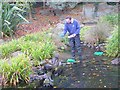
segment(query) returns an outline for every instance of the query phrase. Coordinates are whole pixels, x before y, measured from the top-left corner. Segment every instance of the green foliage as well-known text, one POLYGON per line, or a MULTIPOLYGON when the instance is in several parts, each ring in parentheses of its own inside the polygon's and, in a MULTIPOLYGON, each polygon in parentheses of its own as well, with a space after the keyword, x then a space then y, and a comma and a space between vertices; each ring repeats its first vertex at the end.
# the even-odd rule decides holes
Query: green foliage
POLYGON ((6 57, 6 56, 10 55, 10 53, 14 52, 18 50, 19 50, 18 44, 18 40, 13 40, 3 45, 0 45, 0 52, 2 52, 2 57, 6 57))
POLYGON ((118 14, 108 14, 110 15, 106 15, 100 18, 101 23, 102 22, 106 22, 106 21, 110 23, 110 24, 114 26, 114 25, 118 25, 118 14))
POLYGON ((19 56, 8 59, 10 60, 6 60, 4 59, 0 60, 0 73, 2 76, 2 80, 5 80, 4 84, 8 84, 12 86, 16 86, 19 82, 20 84, 20 81, 24 81, 22 82, 28 83, 29 79, 29 75, 33 72, 31 70, 31 65, 29 57, 28 57, 24 55, 19 55, 19 56))
POLYGON ((16 85, 21 81, 23 81, 27 83, 29 80, 29 76, 31 72, 31 66, 34 65, 39 65, 40 61, 46 59, 51 58, 53 54, 53 52, 55 48, 54 43, 53 43, 51 38, 44 32, 45 33, 40 33, 27 35, 15 40, 13 40, 4 44, 0 45, 0 51, 2 52, 2 56, 0 62, 0 75, 4 76, 3 77, 3 80, 4 84, 16 85), (16 56, 17 57, 11 57, 11 53, 15 52, 16 51, 20 51, 24 52, 24 54, 16 56), (8 58, 10 59, 5 59, 8 58), (5 83, 4 81, 5 79, 5 83))
POLYGON ((81 35, 80 33, 81 37, 80 35, 81 39, 82 40, 86 43, 88 43, 92 45, 92 46, 95 45, 102 43, 106 41, 107 37, 109 37, 110 33, 112 30, 112 26, 107 22, 97 22, 99 23, 95 26, 90 28, 91 27, 84 27, 82 31, 81 29, 81 35))
POLYGON ((90 27, 88 26, 83 27, 80 31, 80 39, 83 40, 84 40, 84 36, 86 32, 86 31, 90 30, 90 27))
POLYGON ((21 42, 22 40, 24 44, 21 44, 20 46, 22 51, 24 52, 24 51, 28 52, 28 54, 32 56, 35 60, 43 60, 47 58, 51 58, 53 52, 55 48, 54 43, 53 43, 51 38, 49 36, 48 37, 46 33, 41 33, 43 34, 38 33, 36 34, 26 35, 25 37, 21 38, 21 42))
POLYGON ((23 13, 27 11, 24 11, 27 9, 23 6, 27 6, 25 5, 21 6, 18 4, 17 3, 15 4, 12 3, 10 4, 6 2, 5 1, 2 5, 2 12, 3 10, 2 15, 2 31, 5 35, 12 36, 16 27, 16 25, 22 21, 23 20, 27 22, 29 22, 23 17, 23 13))
POLYGON ((2 58, 9 57, 11 53, 15 52, 16 51, 21 51, 25 53, 27 55, 32 57, 33 61, 35 60, 36 62, 36 60, 39 61, 49 58, 53 57, 52 56, 52 54, 55 48, 54 43, 53 43, 51 38, 45 33, 36 33, 38 34, 33 34, 27 35, 16 40, 13 40, 9 42, 2 45, 0 45, 0 50, 2 53, 2 58))
POLYGON ((34 48, 32 48, 30 53, 35 60, 43 60, 47 58, 51 58, 52 54, 54 50, 54 48, 53 43, 52 43, 48 41, 49 42, 43 43, 39 43, 35 45, 34 44, 34 48))
POLYGON ((118 26, 115 26, 114 29, 113 33, 112 31, 112 36, 108 38, 106 48, 106 53, 108 56, 115 57, 119 57, 120 55, 118 49, 120 47, 118 39, 119 41, 120 39, 120 37, 118 37, 118 26))
POLYGON ((83 41, 92 45, 96 44, 94 45, 96 45, 100 43, 105 42, 108 37, 109 37, 110 33, 113 29, 114 24, 115 25, 118 25, 118 15, 116 14, 111 14, 113 15, 108 15, 101 17, 98 23, 95 27, 89 28, 91 27, 83 27, 80 32, 81 41, 82 39, 83 41))

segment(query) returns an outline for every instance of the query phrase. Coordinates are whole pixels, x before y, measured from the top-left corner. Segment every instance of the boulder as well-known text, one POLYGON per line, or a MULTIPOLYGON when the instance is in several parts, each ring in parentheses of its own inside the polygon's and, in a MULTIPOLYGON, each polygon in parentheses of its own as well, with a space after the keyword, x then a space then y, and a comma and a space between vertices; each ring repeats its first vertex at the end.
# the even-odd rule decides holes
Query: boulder
POLYGON ((55 30, 56 28, 57 32, 59 32, 63 31, 64 27, 64 24, 60 23, 57 24, 55 30))
POLYGON ((47 74, 39 75, 35 74, 31 74, 30 77, 30 82, 32 82, 36 80, 43 80, 47 78, 48 78, 47 74))
POLYGON ((2 39, 0 39, 0 45, 4 43, 6 42, 2 39))
POLYGON ((52 70, 53 68, 53 66, 49 64, 45 64, 44 67, 45 70, 52 70))
POLYGON ((110 62, 112 63, 110 64, 116 64, 114 65, 120 64, 120 59, 119 61, 120 58, 116 58, 110 62))
POLYGON ((17 57, 19 55, 23 55, 24 53, 20 51, 17 51, 11 54, 12 57, 17 57))
POLYGON ((53 86, 53 82, 51 82, 48 78, 44 80, 43 85, 45 87, 52 87, 53 86))

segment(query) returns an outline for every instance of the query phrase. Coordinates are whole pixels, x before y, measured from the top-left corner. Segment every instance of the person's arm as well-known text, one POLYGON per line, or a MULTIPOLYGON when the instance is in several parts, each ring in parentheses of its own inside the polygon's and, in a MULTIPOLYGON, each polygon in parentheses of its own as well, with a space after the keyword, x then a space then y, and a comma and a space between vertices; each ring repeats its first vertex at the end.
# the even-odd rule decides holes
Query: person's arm
POLYGON ((76 28, 76 32, 74 33, 75 35, 80 33, 80 25, 76 20, 76 25, 77 23, 76 28))
POLYGON ((63 34, 65 36, 67 32, 67 24, 65 24, 63 34))

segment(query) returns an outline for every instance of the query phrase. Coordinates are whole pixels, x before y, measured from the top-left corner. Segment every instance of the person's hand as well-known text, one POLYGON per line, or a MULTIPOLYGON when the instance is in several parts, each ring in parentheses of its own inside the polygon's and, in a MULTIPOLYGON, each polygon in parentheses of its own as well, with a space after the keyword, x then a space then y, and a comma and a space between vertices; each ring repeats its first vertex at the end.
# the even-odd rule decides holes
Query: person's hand
POLYGON ((72 34, 73 37, 77 36, 75 35, 77 34, 72 34))
POLYGON ((64 37, 64 34, 62 33, 58 35, 61 37, 64 37))
POLYGON ((76 34, 71 34, 73 35, 68 36, 68 38, 72 38, 76 36, 76 34))

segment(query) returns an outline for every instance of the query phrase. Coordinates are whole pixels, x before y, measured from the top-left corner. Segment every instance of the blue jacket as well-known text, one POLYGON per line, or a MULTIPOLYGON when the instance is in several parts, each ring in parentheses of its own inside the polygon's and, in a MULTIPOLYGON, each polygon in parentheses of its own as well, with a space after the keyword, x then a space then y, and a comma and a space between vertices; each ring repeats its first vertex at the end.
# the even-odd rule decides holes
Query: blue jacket
POLYGON ((69 35, 75 34, 79 34, 80 32, 80 26, 77 20, 73 19, 73 22, 69 23, 65 23, 63 34, 66 35, 67 32, 69 32, 69 35))

